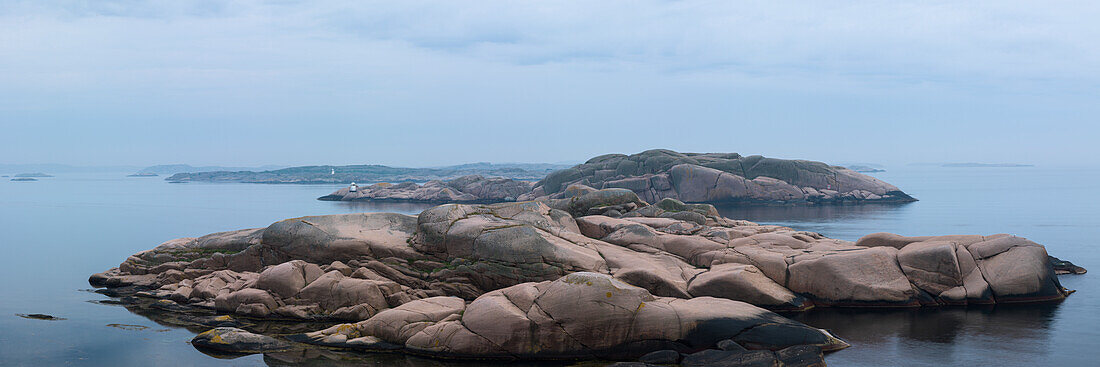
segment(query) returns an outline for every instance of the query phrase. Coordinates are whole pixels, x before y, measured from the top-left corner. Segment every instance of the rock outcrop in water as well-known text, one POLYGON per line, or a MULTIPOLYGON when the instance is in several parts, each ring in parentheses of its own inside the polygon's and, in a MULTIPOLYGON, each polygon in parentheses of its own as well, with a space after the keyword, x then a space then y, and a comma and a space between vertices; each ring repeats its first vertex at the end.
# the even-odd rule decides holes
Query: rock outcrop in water
POLYGON ((634 191, 643 201, 654 202, 666 198, 695 203, 819 203, 842 202, 906 202, 916 200, 894 186, 869 176, 841 167, 813 161, 767 158, 760 156, 742 156, 736 153, 680 153, 668 150, 658 149, 631 155, 611 154, 593 158, 585 163, 568 169, 556 171, 537 183, 530 194, 522 196, 518 200, 529 200, 541 197, 561 198, 570 185, 579 184, 596 188, 624 188, 634 191))
POLYGON ((174 240, 127 258, 119 267, 90 277, 92 285, 111 287, 113 294, 133 293, 186 307, 200 307, 249 317, 351 322, 291 337, 300 342, 363 350, 403 350, 442 357, 528 359, 636 358, 659 349, 688 353, 718 347, 722 341, 750 349, 776 351, 801 344, 834 351, 847 345, 825 332, 782 317, 768 310, 796 311, 816 306, 899 307, 1058 301, 1070 294, 1059 283, 1043 246, 1012 235, 909 237, 880 233, 852 242, 826 238, 820 234, 720 217, 712 206, 665 199, 651 206, 626 189, 596 190, 575 185, 562 199, 481 205, 449 204, 428 209, 417 217, 383 212, 292 218, 261 229, 249 229, 174 240), (613 211, 623 213, 617 218, 605 215, 613 211))
POLYGON ((520 195, 530 192, 533 183, 527 181, 523 181, 506 178, 488 178, 478 175, 469 175, 446 181, 434 180, 421 184, 406 182, 398 184, 380 183, 367 186, 356 187, 353 192, 351 187, 346 187, 317 199, 329 201, 363 201, 367 200, 424 202, 431 203, 487 203, 515 201, 520 195))
POLYGON ((643 201, 654 202, 667 198, 693 203, 747 203, 772 204, 883 202, 907 202, 916 200, 893 185, 845 168, 812 161, 775 159, 758 156, 743 157, 736 153, 680 153, 667 150, 651 150, 632 155, 613 154, 596 157, 580 165, 551 173, 537 183, 501 178, 490 179, 479 176, 467 176, 448 181, 432 181, 422 185, 407 183, 395 185, 385 183, 352 189, 344 188, 318 199, 321 200, 391 200, 442 203, 486 203, 516 201, 560 199, 570 197, 569 186, 583 186, 597 189, 622 188, 635 192, 643 201))

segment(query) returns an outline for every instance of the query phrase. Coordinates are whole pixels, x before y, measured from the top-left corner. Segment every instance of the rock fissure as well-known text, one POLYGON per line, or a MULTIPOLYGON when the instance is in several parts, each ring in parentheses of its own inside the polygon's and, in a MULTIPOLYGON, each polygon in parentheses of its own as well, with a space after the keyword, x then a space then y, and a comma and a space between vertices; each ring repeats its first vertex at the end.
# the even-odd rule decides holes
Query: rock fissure
MULTIPOLYGON (((763 309, 802 310, 806 305, 880 307, 950 304, 1051 301, 1065 298, 1043 246, 1022 238, 1007 236, 923 237, 871 234, 854 243, 783 227, 722 218, 712 206, 685 203, 670 199, 649 206, 630 190, 569 187, 574 197, 502 204, 448 205, 428 209, 416 217, 382 213, 305 217, 276 223, 266 229, 209 235, 202 240, 178 239, 130 257, 117 268, 90 277, 92 285, 110 287, 112 294, 135 294, 162 300, 169 311, 204 306, 251 317, 310 320, 350 320, 373 325, 361 332, 413 352, 457 358, 588 358, 621 346, 623 353, 645 353, 644 348, 693 341, 692 348, 708 348, 715 340, 739 338, 755 348, 774 349, 788 346, 779 337, 834 349, 840 344, 819 331, 763 309), (609 207, 633 208, 626 218, 596 214, 609 207), (955 285, 971 265, 975 284, 955 285), (205 255, 184 262, 174 263, 196 251, 205 255), (950 255, 938 245, 950 240, 950 255), (219 251, 245 249, 229 256, 219 251), (317 229, 303 230, 296 221, 317 229)), ((296 337, 311 343, 350 348, 373 348, 372 340, 347 342, 355 333, 333 336, 337 328, 296 337)), ((770 178, 760 178, 763 185, 781 185, 770 178)), ((704 171, 690 166, 693 176, 704 171)))

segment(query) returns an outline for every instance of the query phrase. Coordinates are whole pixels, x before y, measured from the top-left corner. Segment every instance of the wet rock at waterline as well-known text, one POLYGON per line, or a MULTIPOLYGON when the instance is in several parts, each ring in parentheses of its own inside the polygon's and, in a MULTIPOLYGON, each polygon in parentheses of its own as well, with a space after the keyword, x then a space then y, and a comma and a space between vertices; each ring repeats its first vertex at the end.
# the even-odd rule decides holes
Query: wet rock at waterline
POLYGON ((720 217, 711 205, 687 204, 668 198, 650 206, 629 189, 598 190, 576 186, 571 198, 512 203, 440 205, 414 216, 386 213, 353 214, 292 218, 267 227, 174 240, 131 256, 120 267, 92 276, 89 281, 114 296, 137 295, 154 299, 165 313, 201 309, 259 319, 346 322, 337 326, 294 335, 295 341, 356 350, 403 350, 440 357, 527 359, 635 359, 660 349, 688 353, 709 349, 781 350, 797 346, 816 346, 829 351, 846 345, 827 333, 787 319, 767 310, 797 311, 819 306, 900 307, 1057 301, 1066 297, 1043 246, 1012 235, 911 237, 874 233, 854 242, 833 239, 811 232, 720 217), (616 218, 607 215, 606 206, 627 211, 616 218))
POLYGON ((1049 256, 1050 261, 1054 269, 1057 274, 1085 274, 1087 271, 1087 269, 1076 265, 1071 262, 1062 260, 1052 256, 1049 256))
POLYGON ((26 319, 39 320, 54 321, 58 321, 65 320, 65 318, 57 317, 52 315, 36 313, 29 314, 17 314, 15 315, 26 319))
POLYGON ((278 340, 268 336, 252 333, 241 329, 230 327, 218 327, 199 334, 190 341, 196 347, 231 353, 259 353, 279 351, 288 349, 290 345, 286 342, 278 340))

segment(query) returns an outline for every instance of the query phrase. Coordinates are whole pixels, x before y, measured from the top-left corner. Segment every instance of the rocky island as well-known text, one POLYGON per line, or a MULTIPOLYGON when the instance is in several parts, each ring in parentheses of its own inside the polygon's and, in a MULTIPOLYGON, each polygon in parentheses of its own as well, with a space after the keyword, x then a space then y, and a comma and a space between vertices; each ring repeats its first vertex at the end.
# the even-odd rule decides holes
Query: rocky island
POLYGON ((850 346, 839 336, 783 317, 773 311, 795 312, 816 307, 928 307, 1061 301, 1071 293, 1060 285, 1044 246, 1009 234, 905 237, 886 233, 869 234, 855 242, 831 239, 816 233, 720 217, 713 206, 663 198, 651 204, 627 188, 596 189, 575 183, 562 189, 560 198, 541 197, 535 201, 488 204, 445 204, 414 216, 386 212, 288 218, 268 226, 173 240, 127 258, 119 267, 89 277, 90 283, 130 303, 152 300, 156 308, 175 313, 209 310, 189 320, 208 329, 193 340, 196 347, 243 353, 272 353, 313 345, 356 351, 396 351, 443 358, 523 360, 637 360, 688 365, 823 366, 822 353, 850 346), (317 327, 285 335, 266 335, 262 329, 245 330, 250 320, 283 320, 317 327), (611 211, 630 213, 619 218, 604 215, 611 211))
POLYGON ((520 181, 469 176, 449 181, 434 181, 421 185, 409 183, 399 185, 383 184, 363 188, 355 187, 344 188, 318 199, 321 200, 398 200, 436 203, 449 202, 494 202, 543 199, 560 199, 569 195, 566 189, 572 185, 581 185, 598 189, 622 188, 631 190, 643 200, 654 202, 667 198, 693 203, 808 204, 886 202, 908 202, 916 200, 893 185, 846 168, 813 161, 776 159, 759 156, 742 156, 736 153, 680 153, 660 148, 631 155, 611 154, 593 158, 582 164, 553 172, 533 184, 520 181))
POLYGON ((53 175, 37 172, 33 173, 22 173, 14 175, 15 178, 47 178, 54 177, 53 175))
POLYGON ((394 167, 381 165, 305 166, 259 171, 249 170, 177 173, 165 178, 171 182, 224 182, 286 184, 319 184, 378 183, 425 182, 433 180, 450 180, 465 176, 474 175, 509 178, 520 180, 538 180, 548 173, 567 166, 554 164, 524 163, 506 163, 502 164, 484 163, 474 163, 454 166, 423 168, 394 167))
POLYGON ((318 198, 318 200, 335 201, 400 201, 434 203, 490 203, 515 201, 519 197, 530 192, 533 185, 530 181, 515 180, 508 178, 489 178, 479 175, 469 175, 445 181, 434 180, 421 184, 406 182, 397 184, 379 183, 367 186, 354 185, 340 189, 328 195, 318 198))

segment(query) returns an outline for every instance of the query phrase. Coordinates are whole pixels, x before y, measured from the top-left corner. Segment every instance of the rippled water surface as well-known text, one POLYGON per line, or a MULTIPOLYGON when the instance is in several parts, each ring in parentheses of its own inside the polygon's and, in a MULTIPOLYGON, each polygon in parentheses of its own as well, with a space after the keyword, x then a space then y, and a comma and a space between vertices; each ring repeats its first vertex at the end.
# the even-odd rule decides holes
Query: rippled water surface
MULTIPOLYGON (((98 303, 109 298, 88 291, 87 276, 114 266, 131 254, 152 247, 168 239, 234 229, 265 226, 277 220, 298 216, 373 211, 387 211, 416 214, 428 205, 322 202, 313 199, 337 189, 329 185, 169 184, 158 178, 132 178, 121 174, 63 175, 34 182, 0 181, 0 341, 0 365, 247 365, 330 364, 396 366, 437 366, 440 362, 392 354, 370 356, 333 352, 304 355, 256 355, 225 359, 205 355, 187 344, 196 332, 117 305, 98 303), (42 313, 65 318, 57 321, 31 320, 15 314, 42 313)), ((733 207, 720 209, 727 216, 815 231, 836 238, 854 240, 867 233, 886 231, 907 235, 1015 233, 1046 245, 1051 254, 1100 272, 1100 256, 1093 249, 1100 235, 1100 183, 1100 170, 1036 168, 899 168, 874 174, 922 200, 912 204, 811 207, 733 207)), ((1064 286, 1079 291, 1058 305, 907 310, 821 309, 791 316, 803 322, 829 329, 854 346, 826 357, 832 366, 1049 365, 1095 365, 1096 348, 1100 346, 1100 288, 1095 274, 1060 277, 1064 286)))

